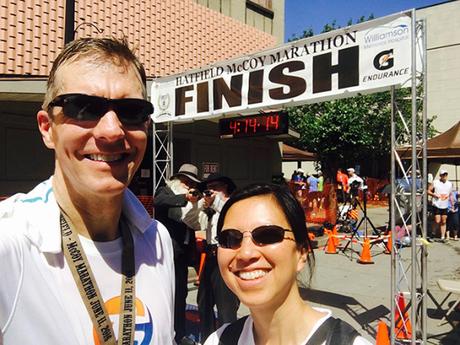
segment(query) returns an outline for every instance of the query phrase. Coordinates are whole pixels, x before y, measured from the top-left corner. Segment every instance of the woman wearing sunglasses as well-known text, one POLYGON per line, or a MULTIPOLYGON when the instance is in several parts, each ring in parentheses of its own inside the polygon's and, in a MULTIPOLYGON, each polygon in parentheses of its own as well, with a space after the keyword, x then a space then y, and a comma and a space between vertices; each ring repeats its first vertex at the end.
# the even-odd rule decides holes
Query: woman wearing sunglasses
POLYGON ((217 225, 218 249, 218 264, 225 283, 250 310, 250 315, 231 324, 224 325, 208 338, 204 345, 247 345, 276 344, 309 345, 336 344, 371 345, 368 341, 361 337, 351 326, 340 320, 331 317, 331 312, 325 309, 312 307, 300 297, 297 281, 298 274, 307 266, 311 277, 314 264, 314 259, 306 227, 304 211, 295 198, 286 187, 267 184, 254 184, 235 192, 223 208, 217 225))

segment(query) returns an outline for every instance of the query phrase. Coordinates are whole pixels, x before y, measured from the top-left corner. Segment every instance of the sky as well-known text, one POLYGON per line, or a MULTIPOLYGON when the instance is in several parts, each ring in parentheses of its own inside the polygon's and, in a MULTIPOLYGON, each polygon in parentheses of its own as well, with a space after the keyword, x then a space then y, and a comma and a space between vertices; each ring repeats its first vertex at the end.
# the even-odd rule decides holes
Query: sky
POLYGON ((369 17, 372 13, 375 18, 385 16, 394 13, 409 9, 423 7, 439 3, 446 2, 441 0, 342 0, 285 0, 285 42, 294 35, 300 36, 303 31, 312 27, 314 34, 320 34, 325 24, 331 24, 335 19, 338 26, 342 27, 347 26, 348 22, 351 18, 354 24, 362 16, 369 17))

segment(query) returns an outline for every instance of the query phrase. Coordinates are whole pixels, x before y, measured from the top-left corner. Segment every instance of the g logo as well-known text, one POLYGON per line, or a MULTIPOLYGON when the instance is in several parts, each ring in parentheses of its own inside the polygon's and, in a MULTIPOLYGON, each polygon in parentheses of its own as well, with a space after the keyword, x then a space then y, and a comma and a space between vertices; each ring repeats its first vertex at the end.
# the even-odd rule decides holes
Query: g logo
POLYGON ((394 65, 393 49, 383 51, 376 55, 373 61, 373 63, 374 67, 378 70, 386 70, 392 68, 394 65))

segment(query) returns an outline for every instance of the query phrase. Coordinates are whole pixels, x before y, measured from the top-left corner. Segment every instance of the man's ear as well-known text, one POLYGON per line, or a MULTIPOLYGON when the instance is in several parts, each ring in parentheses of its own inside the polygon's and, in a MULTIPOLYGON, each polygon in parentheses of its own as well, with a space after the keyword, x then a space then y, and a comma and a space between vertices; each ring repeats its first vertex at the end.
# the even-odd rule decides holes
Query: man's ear
POLYGON ((40 110, 37 114, 37 121, 39 130, 42 136, 42 139, 47 148, 52 149, 54 149, 53 131, 52 124, 52 120, 47 112, 43 110, 40 110))
POLYGON ((145 130, 148 134, 148 131, 152 124, 152 120, 150 116, 149 115, 149 119, 145 122, 144 126, 145 124, 145 130))

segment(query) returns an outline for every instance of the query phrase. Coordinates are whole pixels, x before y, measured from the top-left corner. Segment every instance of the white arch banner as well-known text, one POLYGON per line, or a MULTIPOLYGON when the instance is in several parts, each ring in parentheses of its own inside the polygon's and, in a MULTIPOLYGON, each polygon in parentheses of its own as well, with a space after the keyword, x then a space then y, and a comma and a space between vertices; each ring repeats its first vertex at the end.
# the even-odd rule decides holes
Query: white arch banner
POLYGON ((410 86, 411 70, 411 12, 405 12, 373 20, 282 45, 276 48, 218 63, 199 69, 172 76, 157 79, 152 82, 151 99, 155 109, 152 119, 156 122, 181 121, 196 120, 221 116, 225 114, 246 114, 255 113, 261 109, 277 108, 353 96, 359 93, 367 93, 385 90, 392 86, 410 86))

